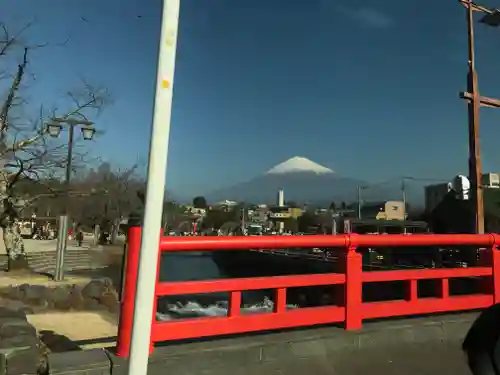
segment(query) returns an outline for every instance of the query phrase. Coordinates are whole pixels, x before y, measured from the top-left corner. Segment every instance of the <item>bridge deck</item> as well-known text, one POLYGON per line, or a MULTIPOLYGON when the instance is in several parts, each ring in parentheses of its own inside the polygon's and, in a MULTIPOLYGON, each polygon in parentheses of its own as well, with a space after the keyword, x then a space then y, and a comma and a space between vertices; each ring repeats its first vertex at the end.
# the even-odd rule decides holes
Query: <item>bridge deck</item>
MULTIPOLYGON (((250 335, 197 342, 171 343, 163 347, 157 347, 150 361, 148 374, 152 375, 170 373, 176 374, 237 375, 257 374, 262 375, 302 375, 306 374, 323 375, 402 375, 443 375, 447 374, 462 375, 470 374, 465 356, 461 349, 462 342, 477 314, 472 313, 445 316, 396 320, 369 323, 361 331, 345 331, 340 328, 330 327, 314 328, 267 334, 250 335)), ((114 374, 124 374, 125 363, 121 358, 111 357, 114 374)))

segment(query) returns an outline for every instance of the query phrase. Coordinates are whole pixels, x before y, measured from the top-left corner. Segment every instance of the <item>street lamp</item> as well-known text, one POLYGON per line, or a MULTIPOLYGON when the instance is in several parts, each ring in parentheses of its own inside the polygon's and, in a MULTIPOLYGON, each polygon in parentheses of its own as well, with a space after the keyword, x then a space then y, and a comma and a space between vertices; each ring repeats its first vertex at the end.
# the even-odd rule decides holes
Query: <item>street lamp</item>
MULTIPOLYGON (((48 123, 47 126, 47 131, 51 137, 56 138, 58 138, 63 128, 63 126, 59 123, 48 123)), ((92 140, 96 131, 92 126, 91 126, 86 125, 81 127, 81 129, 82 135, 84 140, 92 140)))
POLYGON ((92 140, 96 131, 93 127, 82 127, 81 130, 84 140, 92 140))
POLYGON ((57 243, 56 266, 54 277, 55 281, 61 281, 64 277, 64 255, 67 245, 67 238, 69 218, 68 217, 68 209, 70 202, 70 184, 72 165, 74 135, 75 127, 81 127, 82 136, 86 140, 91 140, 96 131, 93 126, 93 122, 75 118, 55 118, 45 126, 48 134, 52 137, 58 138, 65 124, 68 128, 69 132, 65 182, 65 202, 63 208, 63 215, 60 216, 59 225, 59 231, 57 243))
POLYGON ((47 126, 47 130, 50 136, 56 138, 58 138, 62 129, 62 125, 61 125, 57 123, 48 123, 47 126))
POLYGON ((464 5, 466 9, 468 32, 468 59, 467 92, 461 92, 460 97, 468 101, 469 153, 469 179, 471 183, 471 189, 474 193, 471 195, 475 216, 474 221, 476 233, 484 233, 484 211, 483 192, 481 186, 482 172, 479 131, 479 114, 481 106, 497 108, 500 108, 500 100, 479 96, 477 72, 475 66, 475 50, 474 41, 473 12, 478 11, 485 14, 480 21, 487 25, 496 27, 500 26, 500 11, 496 9, 489 9, 475 3, 470 0, 458 0, 464 5))

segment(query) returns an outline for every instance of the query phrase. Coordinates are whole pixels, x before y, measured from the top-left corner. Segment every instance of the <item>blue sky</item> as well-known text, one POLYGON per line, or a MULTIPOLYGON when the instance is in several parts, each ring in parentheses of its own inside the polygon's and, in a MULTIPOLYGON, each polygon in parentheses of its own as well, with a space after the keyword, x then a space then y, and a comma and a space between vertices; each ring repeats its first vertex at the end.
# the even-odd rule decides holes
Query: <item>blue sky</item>
MULTIPOLYGON (((401 175, 434 178, 448 178, 467 169, 467 143, 466 106, 457 96, 464 89, 467 68, 465 10, 457 1, 410 0, 377 2, 368 0, 331 1, 327 0, 182 0, 167 186, 174 192, 194 194, 246 180, 295 155, 305 156, 344 175, 376 181, 401 175)), ((120 166, 147 160, 160 19, 160 0, 7 0, 1 3, 1 20, 14 28, 34 19, 34 25, 25 37, 34 42, 50 42, 49 47, 37 50, 32 56, 30 69, 36 76, 27 89, 33 104, 42 102, 49 106, 68 90, 77 87, 82 77, 93 83, 108 86, 115 100, 96 121, 107 133, 91 146, 94 153, 120 166), (57 46, 69 37, 68 44, 57 46)), ((500 31, 477 25, 477 52, 481 94, 500 98, 500 31)), ((500 171, 500 110, 483 109, 481 115, 481 137, 485 170, 500 171)), ((500 1, 482 2, 487 6, 500 6, 500 1)))

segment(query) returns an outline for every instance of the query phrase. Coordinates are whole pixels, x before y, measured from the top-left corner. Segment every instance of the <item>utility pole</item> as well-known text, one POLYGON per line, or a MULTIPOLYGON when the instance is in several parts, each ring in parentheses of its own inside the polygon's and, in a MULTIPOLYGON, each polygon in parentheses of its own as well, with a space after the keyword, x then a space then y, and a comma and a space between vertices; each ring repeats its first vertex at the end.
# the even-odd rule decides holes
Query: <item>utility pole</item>
POLYGON ((245 217, 246 211, 245 207, 242 207, 240 211, 241 211, 241 219, 240 221, 241 225, 241 229, 243 235, 245 232, 246 225, 246 221, 245 217))
POLYGON ((468 63, 467 88, 468 92, 472 94, 472 100, 469 101, 468 106, 469 132, 469 178, 473 190, 472 199, 475 215, 475 229, 476 233, 484 233, 484 214, 483 193, 480 186, 482 173, 482 167, 480 149, 479 126, 479 114, 480 108, 477 73, 475 66, 475 49, 473 19, 473 4, 470 0, 466 6, 467 12, 468 44, 468 63))
POLYGON ((158 255, 160 238, 158 232, 160 228, 163 209, 171 117, 178 28, 180 4, 180 0, 162 0, 162 12, 161 33, 159 44, 155 97, 154 101, 153 124, 151 131, 144 219, 139 257, 136 292, 134 300, 134 309, 129 362, 127 374, 132 375, 146 375, 148 366, 152 317, 156 317, 156 311, 153 311, 157 278, 158 255))
POLYGON ((407 215, 407 203, 406 184, 406 178, 404 177, 403 176, 401 185, 402 195, 403 204, 404 214, 404 218, 406 221, 407 215))
POLYGON ((460 97, 468 101, 468 122, 469 144, 469 178, 471 185, 472 192, 471 196, 475 214, 474 221, 474 229, 476 233, 484 233, 484 207, 482 186, 482 169, 480 143, 479 123, 480 107, 485 106, 499 108, 500 104, 499 100, 479 96, 478 80, 475 61, 474 19, 473 16, 474 11, 479 11, 486 14, 481 20, 482 23, 496 27, 500 26, 500 12, 495 9, 488 9, 482 6, 476 4, 470 0, 458 0, 465 6, 466 10, 468 45, 468 63, 467 86, 467 92, 460 93, 460 97))
POLYGON ((358 185, 357 190, 357 200, 358 204, 357 205, 357 215, 358 219, 361 219, 361 209, 362 201, 361 192, 363 187, 362 185, 358 185))

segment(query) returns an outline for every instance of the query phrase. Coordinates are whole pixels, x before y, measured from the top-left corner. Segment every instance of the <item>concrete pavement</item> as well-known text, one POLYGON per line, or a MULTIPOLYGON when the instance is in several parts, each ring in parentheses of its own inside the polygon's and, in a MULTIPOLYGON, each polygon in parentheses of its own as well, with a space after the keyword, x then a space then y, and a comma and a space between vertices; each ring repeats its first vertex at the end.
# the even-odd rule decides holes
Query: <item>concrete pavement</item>
MULTIPOLYGON (((445 375, 449 374, 460 375, 470 375, 471 373, 467 365, 466 358, 460 347, 459 343, 450 344, 438 343, 426 343, 425 345, 417 344, 401 346, 395 345, 390 348, 380 348, 359 352, 354 352, 349 355, 344 355, 337 359, 333 367, 333 371, 324 373, 339 375, 365 374, 370 375, 445 375)), ((301 373, 296 370, 292 370, 284 373, 292 375, 301 373)), ((315 371, 315 375, 321 374, 321 372, 315 371)))
MULTIPOLYGON (((390 320, 365 324, 360 331, 345 331, 340 328, 330 327, 314 328, 276 333, 252 335, 245 335, 241 337, 186 343, 157 347, 150 361, 148 374, 156 375, 171 373, 178 375, 202 374, 207 375, 246 375, 250 374, 271 375, 302 375, 306 374, 323 375, 448 375, 470 375, 465 355, 461 349, 462 341, 478 314, 469 313, 456 315, 444 315, 437 317, 412 319, 390 320)), ((113 375, 126 374, 123 360, 112 358, 113 375)))

